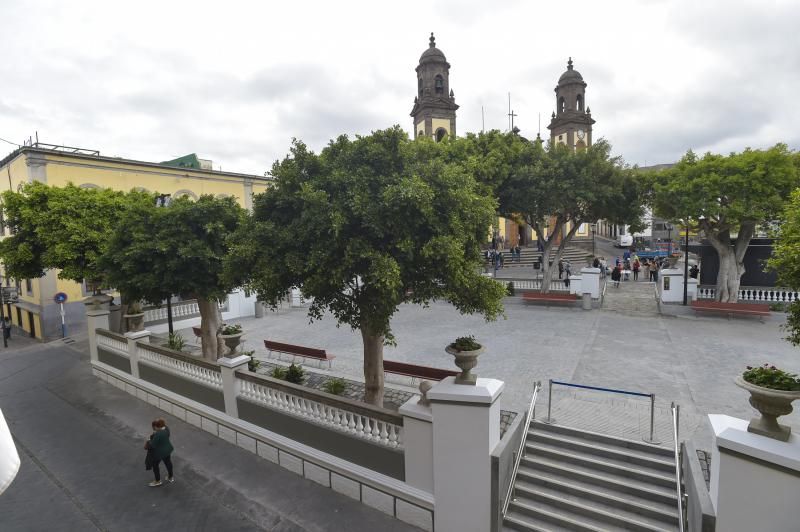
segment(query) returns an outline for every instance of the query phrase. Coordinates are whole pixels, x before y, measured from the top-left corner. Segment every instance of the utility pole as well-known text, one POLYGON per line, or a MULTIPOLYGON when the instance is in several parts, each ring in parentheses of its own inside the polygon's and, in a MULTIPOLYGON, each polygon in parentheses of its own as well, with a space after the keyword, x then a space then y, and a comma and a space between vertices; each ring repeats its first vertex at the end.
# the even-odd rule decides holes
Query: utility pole
POLYGON ((688 270, 688 264, 689 252, 688 248, 689 242, 689 220, 687 217, 685 224, 685 229, 684 260, 684 281, 683 300, 683 304, 685 307, 688 303, 688 277, 689 279, 688 270))
POLYGON ((6 329, 5 316, 4 312, 5 312, 4 306, 5 306, 4 298, 4 294, 5 290, 1 285, 0 288, 0 321, 2 324, 3 340, 4 348, 8 348, 7 336, 6 329))

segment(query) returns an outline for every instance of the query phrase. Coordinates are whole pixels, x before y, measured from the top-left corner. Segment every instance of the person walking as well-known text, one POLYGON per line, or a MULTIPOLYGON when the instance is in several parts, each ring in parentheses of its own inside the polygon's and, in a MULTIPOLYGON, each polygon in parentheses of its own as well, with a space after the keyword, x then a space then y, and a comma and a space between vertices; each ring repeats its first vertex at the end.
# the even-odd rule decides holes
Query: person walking
POLYGON ((11 336, 11 325, 10 320, 8 316, 5 316, 2 323, 3 333, 5 340, 9 340, 11 336))
POLYGON ((695 279, 697 279, 699 274, 699 270, 698 266, 695 264, 693 265, 692 265, 689 271, 690 278, 695 279))
POLYGON ((634 281, 638 281, 638 280, 640 265, 638 258, 635 258, 633 262, 633 269, 634 281))
POLYGON ((563 278, 564 269, 564 265, 562 260, 559 260, 558 265, 559 280, 563 278))
POLYGON ((620 273, 622 272, 621 265, 618 264, 612 271, 611 276, 611 278, 617 288, 620 286, 620 282, 622 274, 620 273))
POLYGON ((171 459, 171 454, 174 449, 170 441, 170 431, 164 419, 159 418, 152 422, 153 433, 145 444, 145 448, 148 452, 148 458, 146 459, 152 467, 155 480, 150 482, 147 486, 154 487, 161 486, 160 463, 163 462, 167 470, 167 482, 174 482, 173 469, 173 465, 171 459))

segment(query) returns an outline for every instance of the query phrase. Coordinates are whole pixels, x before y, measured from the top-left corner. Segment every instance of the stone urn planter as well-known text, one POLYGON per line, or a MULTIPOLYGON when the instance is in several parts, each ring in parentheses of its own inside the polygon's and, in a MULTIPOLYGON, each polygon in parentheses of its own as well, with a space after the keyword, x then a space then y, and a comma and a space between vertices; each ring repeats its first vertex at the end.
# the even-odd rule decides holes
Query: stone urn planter
POLYGON ((228 335, 220 334, 220 336, 229 350, 228 356, 233 355, 241 342, 241 338, 245 334, 242 332, 228 335))
POLYGON ((786 391, 767 388, 747 382, 742 376, 738 376, 735 381, 738 386, 750 392, 749 403, 761 414, 761 418, 752 418, 748 426, 748 431, 781 441, 787 441, 791 432, 791 428, 776 422, 779 416, 790 414, 793 410, 792 402, 800 397, 800 391, 786 391))
POLYGON ((469 349, 458 349, 457 344, 461 338, 446 347, 446 352, 454 356, 456 365, 463 371, 455 377, 455 384, 472 385, 476 385, 477 376, 469 371, 477 365, 477 358, 485 349, 479 344, 473 342, 477 348, 469 349))
POLYGON ((144 318, 145 314, 143 313, 125 314, 123 316, 127 321, 128 327, 128 331, 135 332, 143 330, 144 318))
POLYGON ((667 259, 668 265, 670 269, 674 269, 677 263, 680 259, 681 257, 678 255, 671 255, 667 257, 667 259))

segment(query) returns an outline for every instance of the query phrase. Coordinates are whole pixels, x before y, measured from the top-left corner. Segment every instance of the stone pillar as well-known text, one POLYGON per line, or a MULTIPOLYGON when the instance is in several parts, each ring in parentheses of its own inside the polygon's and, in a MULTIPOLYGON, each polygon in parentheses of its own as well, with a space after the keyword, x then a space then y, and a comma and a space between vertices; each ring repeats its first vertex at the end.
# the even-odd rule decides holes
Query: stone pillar
POLYGON ((234 418, 238 418, 238 413, 237 398, 240 392, 240 382, 236 377, 235 372, 239 369, 246 366, 250 358, 249 356, 241 355, 232 359, 224 357, 217 360, 220 365, 223 388, 224 401, 226 414, 234 418))
POLYGON ((135 378, 139 379, 139 363, 138 350, 136 347, 136 342, 139 341, 145 343, 149 343, 150 332, 146 330, 136 331, 124 333, 127 340, 128 351, 131 369, 131 375, 135 378))
POLYGON ((86 312, 90 355, 90 360, 95 362, 98 361, 97 336, 95 331, 99 328, 104 329, 108 329, 109 325, 109 310, 101 308, 97 309, 88 308, 86 312))
POLYGON ((800 498, 797 493, 800 482, 800 436, 792 434, 786 443, 747 431, 748 421, 724 415, 708 415, 714 434, 712 450, 710 489, 712 503, 716 512, 716 529, 725 532, 774 531, 796 530, 800 521, 800 498))
POLYGON ((582 285, 582 276, 578 275, 574 275, 569 277, 569 294, 582 294, 583 290, 582 285))
POLYGON ((698 296, 699 279, 688 278, 687 299, 689 301, 696 301, 698 296))
POLYGON ((682 303, 683 299, 683 270, 679 269, 664 269, 659 272, 658 282, 660 283, 660 287, 661 301, 665 303, 682 303))
POLYGON ((403 440, 405 460, 405 482, 412 486, 433 494, 434 490, 433 449, 433 417, 431 407, 419 403, 420 397, 414 396, 399 408, 399 413, 403 415, 403 440))
POLYGON ((592 296, 592 299, 600 299, 600 281, 601 271, 599 268, 589 267, 585 267, 581 269, 581 275, 582 279, 581 286, 583 292, 591 292, 592 296))
POLYGON ((455 377, 447 377, 428 392, 433 418, 433 482, 436 505, 434 529, 438 531, 483 532, 492 529, 491 480, 491 453, 500 440, 500 409, 497 401, 504 387, 503 381, 479 377, 475 385, 459 385, 454 383, 455 377))

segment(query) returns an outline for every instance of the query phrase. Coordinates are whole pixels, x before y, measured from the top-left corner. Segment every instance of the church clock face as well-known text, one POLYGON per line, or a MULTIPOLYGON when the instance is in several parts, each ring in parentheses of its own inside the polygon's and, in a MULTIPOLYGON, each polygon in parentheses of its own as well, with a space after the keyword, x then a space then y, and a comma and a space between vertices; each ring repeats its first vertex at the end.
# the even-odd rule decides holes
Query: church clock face
POLYGON ((580 129, 577 132, 577 137, 582 140, 584 139, 585 135, 585 134, 584 130, 580 129))

